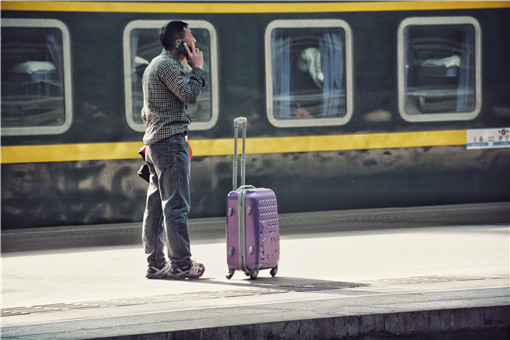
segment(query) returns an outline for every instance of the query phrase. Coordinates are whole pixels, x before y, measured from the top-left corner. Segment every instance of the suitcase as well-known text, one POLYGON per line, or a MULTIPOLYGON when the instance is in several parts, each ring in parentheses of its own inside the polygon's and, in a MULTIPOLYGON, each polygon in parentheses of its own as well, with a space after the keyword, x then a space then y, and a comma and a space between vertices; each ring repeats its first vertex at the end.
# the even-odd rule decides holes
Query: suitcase
POLYGON ((247 118, 241 117, 234 120, 234 144, 233 179, 233 190, 228 194, 226 208, 227 212, 226 221, 227 257, 228 270, 227 279, 232 278, 236 270, 241 270, 253 280, 257 278, 260 270, 271 269, 270 274, 274 277, 278 270, 280 247, 279 221, 276 195, 271 189, 263 188, 256 188, 250 185, 245 185, 245 151, 247 118), (237 189, 237 160, 238 156, 237 151, 239 127, 242 128, 241 180, 241 186, 237 189))

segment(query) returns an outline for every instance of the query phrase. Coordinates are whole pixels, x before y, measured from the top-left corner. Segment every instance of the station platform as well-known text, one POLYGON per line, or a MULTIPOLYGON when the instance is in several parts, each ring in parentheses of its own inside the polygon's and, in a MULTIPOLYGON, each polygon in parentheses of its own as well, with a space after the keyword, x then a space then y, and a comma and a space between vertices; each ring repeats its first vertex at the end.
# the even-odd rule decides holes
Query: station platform
POLYGON ((257 280, 251 280, 240 271, 227 281, 226 250, 223 234, 213 233, 206 237, 192 237, 193 257, 207 266, 204 277, 198 280, 149 280, 145 278, 146 264, 142 245, 126 245, 9 252, 2 254, 2 339, 292 339, 391 339, 436 339, 477 338, 510 339, 510 223, 446 226, 310 232, 281 232, 281 255, 278 274, 273 279, 267 270, 261 271, 257 280))

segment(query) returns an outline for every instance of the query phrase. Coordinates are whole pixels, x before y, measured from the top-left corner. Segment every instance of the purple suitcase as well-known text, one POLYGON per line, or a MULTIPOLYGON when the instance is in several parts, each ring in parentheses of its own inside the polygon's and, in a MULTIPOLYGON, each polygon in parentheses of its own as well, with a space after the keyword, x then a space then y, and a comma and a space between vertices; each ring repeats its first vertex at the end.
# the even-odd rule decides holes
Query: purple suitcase
POLYGON ((245 184, 245 147, 247 119, 241 116, 234 121, 235 142, 234 151, 233 189, 227 196, 227 209, 226 228, 228 273, 227 278, 231 278, 236 270, 241 270, 252 279, 256 279, 261 269, 271 269, 270 273, 274 278, 278 269, 280 247, 279 222, 276 195, 271 189, 263 188, 257 188, 245 184), (241 185, 237 190, 237 143, 239 126, 242 126, 243 146, 241 158, 241 185))

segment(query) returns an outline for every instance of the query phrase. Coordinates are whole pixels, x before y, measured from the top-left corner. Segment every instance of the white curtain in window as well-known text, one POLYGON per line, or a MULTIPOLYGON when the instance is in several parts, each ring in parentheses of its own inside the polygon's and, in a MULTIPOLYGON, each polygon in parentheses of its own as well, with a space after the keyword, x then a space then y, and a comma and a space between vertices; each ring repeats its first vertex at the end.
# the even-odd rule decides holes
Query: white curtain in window
POLYGON ((465 37, 464 44, 464 48, 462 49, 458 83, 458 90, 456 112, 468 112, 473 110, 472 106, 474 95, 474 75, 472 71, 474 68, 474 60, 473 56, 474 46, 474 33, 467 29, 464 36, 465 37))
POLYGON ((291 35, 289 31, 284 29, 275 31, 272 41, 272 53, 273 75, 273 110, 276 119, 288 119, 292 118, 290 103, 291 79, 291 35))
POLYGON ((340 98, 341 94, 344 89, 343 83, 344 75, 344 54, 342 48, 342 38, 338 30, 328 29, 323 34, 323 38, 319 43, 319 47, 321 55, 321 65, 324 76, 323 89, 323 93, 322 118, 327 118, 338 117, 340 113, 340 98))

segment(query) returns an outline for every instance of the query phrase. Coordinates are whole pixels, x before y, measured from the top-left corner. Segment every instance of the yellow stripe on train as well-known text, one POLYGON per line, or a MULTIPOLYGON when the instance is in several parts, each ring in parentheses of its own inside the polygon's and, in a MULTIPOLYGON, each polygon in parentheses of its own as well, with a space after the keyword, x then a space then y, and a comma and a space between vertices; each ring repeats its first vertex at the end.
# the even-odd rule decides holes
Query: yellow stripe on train
MULTIPOLYGON (((250 154, 310 152, 373 149, 458 145, 466 145, 466 130, 447 130, 445 131, 407 132, 397 133, 359 134, 320 136, 248 138, 246 152, 250 154)), ((1 164, 16 163, 53 162, 101 160, 130 159, 139 158, 138 150, 143 144, 139 142, 120 142, 116 143, 96 143, 18 146, 1 146, 1 164)), ((203 140, 191 140, 190 143, 193 149, 193 156, 216 156, 231 155, 234 149, 233 144, 233 139, 207 139, 203 140)))
POLYGON ((58 1, 2 1, 1 10, 24 11, 63 11, 70 12, 143 13, 216 13, 310 13, 339 12, 388 11, 423 10, 481 9, 494 8, 505 8, 510 7, 510 1, 413 1, 351 2, 301 2, 297 3, 277 2, 230 2, 224 3, 209 2, 197 3, 175 2, 171 3, 157 2, 116 2, 58 1))

